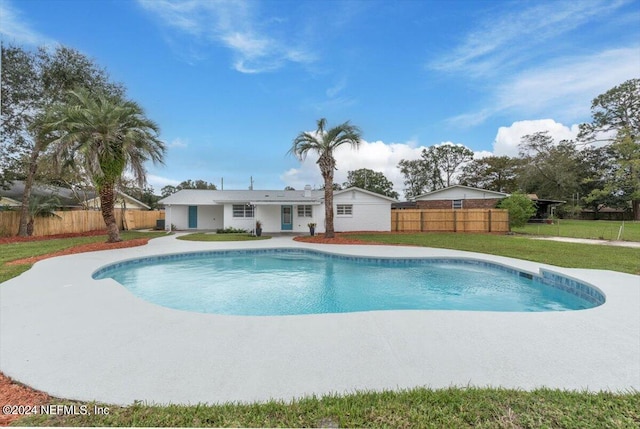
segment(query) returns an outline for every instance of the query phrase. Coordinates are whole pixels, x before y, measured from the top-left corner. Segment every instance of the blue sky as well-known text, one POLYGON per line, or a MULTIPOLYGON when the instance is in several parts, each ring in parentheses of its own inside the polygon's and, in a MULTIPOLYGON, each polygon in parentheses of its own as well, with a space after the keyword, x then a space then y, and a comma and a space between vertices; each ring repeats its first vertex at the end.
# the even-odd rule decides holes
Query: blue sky
POLYGON ((418 158, 422 147, 449 142, 466 145, 479 155, 516 155, 520 136, 545 129, 558 139, 575 137, 578 124, 589 120, 591 99, 628 79, 640 77, 640 0, 548 1, 448 0, 346 1, 80 0, 0 0, 2 40, 29 48, 59 43, 77 49, 107 69, 112 79, 126 85, 129 97, 140 103, 161 128, 161 138, 169 145, 165 166, 149 166, 149 182, 159 194, 160 187, 189 179, 203 179, 219 185, 224 177, 224 189, 247 189, 252 175, 255 189, 281 189, 288 185, 300 189, 306 184, 319 186, 323 183, 313 157, 302 163, 286 153, 298 132, 314 130, 317 118, 326 117, 330 125, 349 120, 362 128, 364 141, 360 151, 345 150, 338 153, 337 183, 346 180, 347 171, 364 167, 383 172, 401 192, 403 179, 396 166, 400 159, 418 158))

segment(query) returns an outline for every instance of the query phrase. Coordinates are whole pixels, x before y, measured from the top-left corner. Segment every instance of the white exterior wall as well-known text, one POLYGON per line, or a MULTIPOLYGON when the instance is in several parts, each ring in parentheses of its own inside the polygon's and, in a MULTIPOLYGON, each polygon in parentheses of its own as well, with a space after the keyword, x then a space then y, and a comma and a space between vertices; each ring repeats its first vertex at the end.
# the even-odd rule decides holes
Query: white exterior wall
POLYGON ((198 206, 197 219, 197 229, 204 229, 215 230, 223 228, 224 215, 223 206, 198 206))
POLYGON ((357 231, 391 231, 391 202, 357 191, 350 191, 345 193, 334 196, 334 228, 336 232, 357 231), (337 215, 337 204, 352 204, 353 208, 353 212, 352 216, 337 215))
POLYGON ((233 204, 224 204, 224 229, 229 228, 246 229, 244 230, 250 231, 255 228, 255 224, 256 218, 233 218, 233 204))
MULTIPOLYGON (((223 206, 198 206, 197 217, 197 229, 206 229, 213 230, 223 228, 223 206)), ((169 224, 173 224, 179 230, 188 230, 188 206, 184 205, 177 205, 175 206, 166 207, 165 214, 165 229, 169 229, 169 224)))
POLYGON ((188 206, 167 206, 165 209, 165 229, 168 230, 170 225, 174 225, 176 229, 180 230, 184 230, 188 229, 188 206))
POLYGON ((317 224, 315 229, 316 233, 324 232, 324 203, 319 205, 311 205, 312 209, 312 217, 299 217, 297 205, 293 205, 293 231, 298 232, 309 232, 308 224, 312 222, 317 224))
MULTIPOLYGON (((262 223, 263 232, 268 233, 281 232, 281 205, 258 205, 254 211, 255 218, 234 218, 231 204, 224 205, 224 228, 230 227, 251 230, 255 227, 255 221, 259 219, 262 223)), ((293 214, 292 227, 291 232, 308 232, 308 223, 313 222, 317 223, 316 231, 320 232, 324 231, 324 205, 312 205, 312 217, 299 217, 297 211, 297 205, 292 205, 293 214)))

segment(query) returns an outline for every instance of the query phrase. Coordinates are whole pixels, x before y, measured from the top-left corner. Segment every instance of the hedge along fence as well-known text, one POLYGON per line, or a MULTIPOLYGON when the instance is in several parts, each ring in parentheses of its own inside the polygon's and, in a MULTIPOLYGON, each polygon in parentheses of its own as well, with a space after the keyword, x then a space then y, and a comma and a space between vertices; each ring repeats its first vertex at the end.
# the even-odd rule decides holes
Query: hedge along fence
MULTIPOLYGON (((56 211, 57 217, 36 217, 34 221, 34 236, 44 236, 57 234, 78 233, 106 229, 101 211, 91 210, 78 210, 76 211, 56 211)), ((121 228, 129 229, 148 228, 155 228, 157 220, 164 219, 164 211, 125 210, 127 222, 123 223, 123 209, 114 209, 117 223, 121 228)), ((0 236, 11 236, 17 234, 19 227, 20 211, 0 211, 0 236)))
POLYGON ((391 221, 392 231, 399 232, 510 232, 508 210, 500 209, 410 209, 406 210, 391 210, 391 221))

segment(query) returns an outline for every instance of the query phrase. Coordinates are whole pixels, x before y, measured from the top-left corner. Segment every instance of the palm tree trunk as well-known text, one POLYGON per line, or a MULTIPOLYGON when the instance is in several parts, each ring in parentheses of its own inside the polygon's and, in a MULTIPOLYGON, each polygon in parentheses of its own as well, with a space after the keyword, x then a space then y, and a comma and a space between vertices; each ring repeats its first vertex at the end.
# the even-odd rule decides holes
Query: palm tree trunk
POLYGON ((333 172, 336 164, 330 160, 332 159, 324 154, 319 158, 318 163, 324 180, 325 208, 325 238, 334 238, 335 234, 334 229, 333 194, 333 172))
POLYGON ((37 162, 40 152, 39 145, 36 143, 31 153, 29 161, 27 175, 25 179, 24 189, 20 214, 18 236, 24 237, 32 235, 28 232, 29 213, 29 202, 31 197, 31 193, 37 169, 37 162))
POLYGON ((114 204, 115 200, 114 195, 114 189, 113 184, 104 184, 99 188, 99 193, 102 215, 107 228, 108 238, 107 242, 109 243, 122 241, 116 221, 114 213, 114 204))
POLYGON ((325 238, 334 238, 335 234, 334 229, 333 204, 333 185, 332 181, 325 181, 325 238))

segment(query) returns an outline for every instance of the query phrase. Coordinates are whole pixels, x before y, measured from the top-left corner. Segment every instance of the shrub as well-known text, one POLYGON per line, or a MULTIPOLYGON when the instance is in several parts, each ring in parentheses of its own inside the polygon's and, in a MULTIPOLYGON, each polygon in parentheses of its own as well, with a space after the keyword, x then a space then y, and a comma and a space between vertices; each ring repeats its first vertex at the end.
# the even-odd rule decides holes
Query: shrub
POLYGON ((521 227, 525 225, 530 217, 536 213, 535 203, 524 194, 516 192, 504 199, 498 204, 498 208, 507 209, 509 213, 510 223, 510 227, 521 227))
POLYGON ((224 229, 218 229, 215 231, 219 234, 229 234, 241 233, 245 233, 249 232, 245 229, 236 228, 230 227, 228 227, 224 229))

